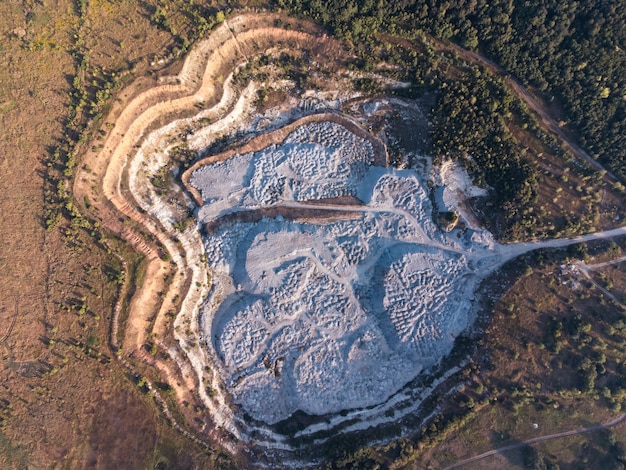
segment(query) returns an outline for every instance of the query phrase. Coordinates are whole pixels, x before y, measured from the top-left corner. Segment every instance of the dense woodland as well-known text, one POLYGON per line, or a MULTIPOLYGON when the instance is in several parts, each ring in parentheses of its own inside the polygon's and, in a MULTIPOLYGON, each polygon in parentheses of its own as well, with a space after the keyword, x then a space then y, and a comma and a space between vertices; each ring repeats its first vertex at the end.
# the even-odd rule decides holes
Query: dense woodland
POLYGON ((366 43, 375 33, 390 32, 409 38, 425 33, 456 42, 467 48, 481 51, 526 84, 541 92, 546 100, 562 107, 563 119, 583 148, 626 181, 626 18, 626 3, 621 0, 562 2, 554 0, 432 0, 421 2, 410 0, 331 0, 276 0, 278 5, 298 15, 303 15, 325 24, 334 32, 359 44, 366 43))

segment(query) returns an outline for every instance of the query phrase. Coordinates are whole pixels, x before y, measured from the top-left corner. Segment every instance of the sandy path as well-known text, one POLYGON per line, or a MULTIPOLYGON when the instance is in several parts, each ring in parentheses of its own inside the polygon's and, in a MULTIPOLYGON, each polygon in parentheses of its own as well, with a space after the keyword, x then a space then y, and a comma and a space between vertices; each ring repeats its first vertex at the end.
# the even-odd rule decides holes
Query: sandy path
POLYGON ((596 270, 603 267, 610 266, 616 264, 622 263, 622 262, 626 261, 626 256, 623 256, 612 260, 600 263, 593 264, 589 264, 585 263, 585 266, 590 270, 596 270))
POLYGON ((604 239, 626 235, 626 225, 609 230, 587 234, 570 238, 555 239, 524 243, 520 243, 508 245, 501 245, 500 253, 506 260, 511 259, 533 250, 545 248, 561 248, 569 246, 573 244, 587 242, 600 239, 604 239))

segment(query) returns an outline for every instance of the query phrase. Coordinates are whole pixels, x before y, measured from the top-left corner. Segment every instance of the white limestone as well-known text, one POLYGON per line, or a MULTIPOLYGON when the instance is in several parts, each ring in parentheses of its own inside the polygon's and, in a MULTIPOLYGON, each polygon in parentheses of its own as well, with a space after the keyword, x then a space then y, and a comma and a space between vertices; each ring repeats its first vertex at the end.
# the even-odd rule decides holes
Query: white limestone
MULTIPOLYGON (((281 144, 253 154, 235 156, 225 162, 207 165, 197 170, 191 180, 206 201, 200 212, 203 223, 233 211, 282 205, 297 211, 304 201, 329 198, 348 194, 359 196, 366 205, 352 207, 355 219, 321 223, 286 221, 280 218, 228 225, 205 237, 206 257, 215 273, 213 290, 203 309, 201 325, 206 341, 214 346, 220 371, 233 400, 255 419, 271 424, 289 417, 296 409, 312 414, 325 414, 382 404, 421 371, 433 366, 451 350, 455 337, 469 325, 469 305, 476 283, 483 276, 476 272, 472 257, 493 247, 487 246, 466 250, 453 235, 443 235, 431 220, 432 208, 422 181, 414 171, 370 167, 371 145, 337 124, 325 122, 301 126, 281 144)), ((340 209, 329 205, 328 211, 340 209)))

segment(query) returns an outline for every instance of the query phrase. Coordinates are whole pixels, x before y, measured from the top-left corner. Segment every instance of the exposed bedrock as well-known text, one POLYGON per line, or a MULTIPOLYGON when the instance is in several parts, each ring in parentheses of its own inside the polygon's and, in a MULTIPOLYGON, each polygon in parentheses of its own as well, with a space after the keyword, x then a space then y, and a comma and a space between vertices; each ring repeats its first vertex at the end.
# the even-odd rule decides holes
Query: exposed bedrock
MULTIPOLYGON (((468 326, 469 300, 479 275, 473 269, 467 255, 492 251, 490 245, 465 249, 454 235, 442 234, 431 220, 432 207, 423 183, 416 172, 371 166, 371 146, 338 124, 320 122, 299 127, 281 143, 262 150, 198 168, 190 180, 206 201, 198 213, 206 224, 251 207, 258 211, 276 207, 298 214, 304 202, 347 195, 356 196, 365 203, 340 209, 354 214, 353 219, 320 222, 312 217, 305 221, 286 220, 280 213, 275 217, 241 220, 218 227, 204 236, 207 259, 216 276, 216 284, 204 308, 202 330, 215 349, 224 381, 236 402, 255 419, 271 424, 283 420, 297 410, 322 415, 380 404, 451 351, 455 337, 468 326)), ((340 208, 330 205, 322 209, 330 214, 340 208)))

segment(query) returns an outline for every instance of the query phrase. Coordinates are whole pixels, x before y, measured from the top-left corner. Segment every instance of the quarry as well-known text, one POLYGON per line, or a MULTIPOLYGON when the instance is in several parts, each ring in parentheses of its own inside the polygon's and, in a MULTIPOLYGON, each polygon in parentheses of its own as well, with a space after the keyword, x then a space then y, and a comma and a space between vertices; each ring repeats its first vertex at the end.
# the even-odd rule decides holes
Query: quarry
MULTIPOLYGON (((274 26, 272 15, 239 16, 225 22, 191 52, 178 76, 161 79, 160 85, 132 96, 119 113, 102 148, 76 182, 75 194, 87 196, 111 230, 146 258, 146 281, 134 291, 122 335, 118 333, 119 317, 113 318, 111 342, 122 362, 131 359, 151 366, 171 389, 171 398, 193 412, 194 428, 234 453, 239 441, 273 452, 293 452, 295 439, 321 444, 334 435, 393 425, 409 415, 414 427, 429 420, 421 407, 463 364, 445 362, 460 335, 471 332, 477 313, 479 284, 509 260, 537 248, 565 246, 606 234, 505 245, 496 242, 472 209, 474 201, 487 195, 487 188, 476 186, 463 166, 444 157, 434 163, 425 145, 430 127, 421 99, 401 95, 407 84, 379 76, 325 66, 345 59, 336 43, 307 24, 292 24, 288 30, 274 26), (283 74, 275 59, 282 63, 305 61, 313 84, 308 87, 283 74), (356 84, 367 78, 380 92, 365 94, 356 84)), ((383 440, 406 432, 399 424, 383 440)), ((203 439, 185 430, 197 443, 203 439)))
POLYGON ((622 468, 626 463, 626 117, 625 2, 573 2, 565 7, 536 2, 462 3, 274 1, 270 2, 76 1, 0 1, 5 31, 0 40, 0 108, 2 163, 0 345, 0 468, 291 469, 582 468, 622 468))
POLYGON ((312 202, 323 203, 320 215, 302 220, 266 216, 251 223, 235 222, 205 235, 204 245, 215 283, 201 311, 202 336, 213 345, 224 380, 235 401, 257 420, 272 424, 287 418, 297 409, 317 416, 381 404, 423 370, 431 367, 451 350, 455 337, 468 326, 473 288, 484 273, 476 270, 481 259, 493 255, 493 243, 461 242, 458 232, 443 234, 432 221, 432 208, 424 182, 415 171, 390 169, 371 165, 372 146, 336 123, 322 122, 299 127, 280 144, 196 169, 190 180, 205 201, 198 214, 202 225, 239 211, 284 207, 295 217, 312 202), (351 203, 337 204, 333 200, 352 196, 351 203), (337 210, 346 217, 341 220, 333 220, 337 210))

